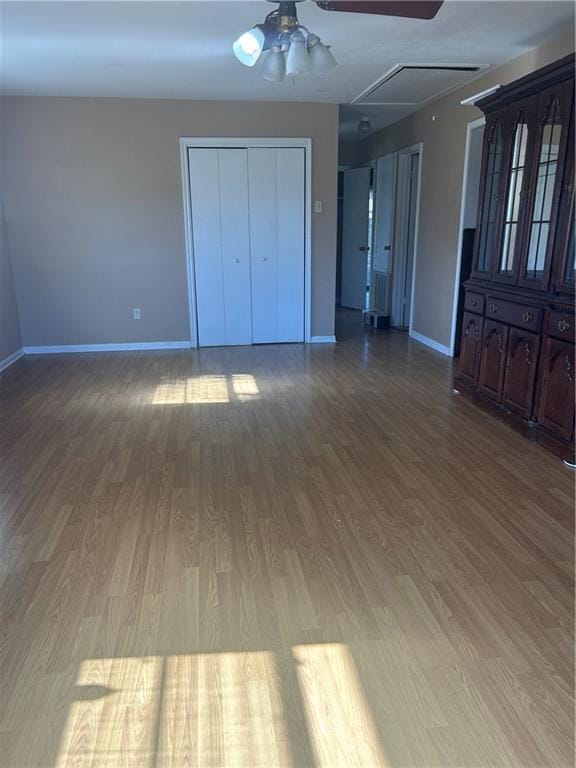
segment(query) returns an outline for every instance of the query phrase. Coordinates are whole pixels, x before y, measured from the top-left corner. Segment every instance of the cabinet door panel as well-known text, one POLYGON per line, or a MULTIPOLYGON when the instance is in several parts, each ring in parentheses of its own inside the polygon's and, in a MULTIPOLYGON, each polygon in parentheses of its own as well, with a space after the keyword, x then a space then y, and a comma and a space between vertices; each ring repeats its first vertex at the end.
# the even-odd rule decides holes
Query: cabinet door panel
MULTIPOLYGON (((574 171, 575 156, 572 148, 567 154, 566 165, 561 193, 560 204, 553 254, 553 289, 557 292, 574 296, 575 286, 576 264, 575 229, 575 214, 574 171)), ((574 119, 572 119, 570 136, 574 136, 574 119)))
POLYGON ((486 279, 490 274, 492 267, 493 253, 495 244, 499 242, 499 234, 502 216, 503 161, 506 153, 506 140, 503 127, 506 121, 506 110, 501 110, 489 119, 486 126, 484 142, 479 200, 478 223, 473 264, 473 276, 486 279))
POLYGON ((480 369, 479 387, 482 392, 498 402, 502 401, 506 356, 509 328, 505 325, 486 320, 484 327, 484 331, 482 343, 482 351, 480 369))
POLYGON ((529 169, 529 161, 533 154, 538 108, 538 98, 537 94, 515 104, 507 125, 507 132, 511 132, 511 140, 504 143, 508 150, 508 154, 505 160, 505 177, 503 203, 503 221, 500 239, 494 261, 494 279, 500 282, 516 283, 517 279, 519 255, 525 216, 525 197, 530 184, 529 169))
POLYGON ((465 311, 463 318, 462 339, 460 351, 459 366, 459 376, 464 380, 475 385, 477 380, 481 345, 483 318, 465 311))
POLYGON ((532 171, 533 182, 531 186, 529 208, 530 214, 528 218, 523 246, 523 263, 520 283, 526 287, 537 290, 544 290, 548 287, 554 238, 563 179, 564 161, 566 151, 572 102, 573 80, 543 91, 540 95, 539 133, 535 148, 532 171))
POLYGON ((531 417, 536 373, 538 351, 540 342, 538 335, 517 329, 511 327, 509 338, 503 398, 503 404, 527 418, 531 417))
POLYGON ((574 392, 574 373, 575 353, 573 344, 554 339, 547 338, 542 367, 542 373, 538 415, 538 421, 548 430, 564 440, 570 440, 574 429, 574 415, 575 411, 574 392))

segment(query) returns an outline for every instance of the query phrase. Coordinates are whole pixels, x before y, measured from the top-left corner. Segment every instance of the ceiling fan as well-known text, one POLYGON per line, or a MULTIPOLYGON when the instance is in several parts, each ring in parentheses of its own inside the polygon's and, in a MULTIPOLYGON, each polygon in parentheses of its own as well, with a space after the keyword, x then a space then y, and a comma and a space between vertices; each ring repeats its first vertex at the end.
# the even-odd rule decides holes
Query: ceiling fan
MULTIPOLYGON (((278 3, 278 8, 267 15, 265 20, 240 36, 233 44, 233 51, 239 61, 247 66, 254 66, 264 50, 268 52, 263 64, 262 77, 273 82, 280 82, 287 76, 294 76, 312 72, 317 75, 324 74, 337 64, 328 46, 323 43, 318 35, 311 32, 298 21, 296 4, 304 0, 291 0, 287 1, 269 0, 278 3)), ((369 14, 428 20, 434 18, 443 4, 443 0, 312 0, 323 11, 369 14)))

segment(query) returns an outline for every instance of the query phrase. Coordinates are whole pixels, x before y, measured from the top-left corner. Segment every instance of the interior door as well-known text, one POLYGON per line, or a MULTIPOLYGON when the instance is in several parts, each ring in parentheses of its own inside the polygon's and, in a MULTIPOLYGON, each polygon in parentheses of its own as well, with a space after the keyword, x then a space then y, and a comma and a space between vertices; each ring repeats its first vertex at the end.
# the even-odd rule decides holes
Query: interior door
POLYGON ((376 166, 374 209, 374 220, 372 257, 372 304, 373 308, 390 315, 390 294, 391 282, 390 277, 392 269, 394 242, 394 225, 396 190, 396 177, 397 155, 393 153, 378 159, 376 166))
POLYGON ((252 326, 252 343, 300 342, 304 341, 305 166, 305 150, 301 148, 249 148, 248 153, 251 262, 252 326))
POLYGON ((243 345, 252 343, 249 222, 247 177, 247 149, 189 148, 189 163, 198 335, 199 346, 243 345))
POLYGON ((370 177, 371 169, 367 167, 344 171, 343 186, 342 251, 342 275, 341 298, 342 306, 355 309, 365 309, 367 286, 367 259, 368 255, 369 211, 370 177))

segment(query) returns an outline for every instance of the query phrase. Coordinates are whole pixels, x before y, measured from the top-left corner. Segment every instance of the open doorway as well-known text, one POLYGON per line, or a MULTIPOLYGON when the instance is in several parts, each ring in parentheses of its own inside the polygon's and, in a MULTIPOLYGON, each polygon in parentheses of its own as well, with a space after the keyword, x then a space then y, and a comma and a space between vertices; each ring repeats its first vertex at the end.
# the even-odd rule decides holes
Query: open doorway
POLYGON ((462 318, 464 310, 464 283, 469 279, 471 272, 476 232, 478 209, 478 199, 480 182, 485 119, 481 118, 468 124, 465 153, 459 233, 457 256, 451 338, 451 356, 459 357, 461 338, 462 318))

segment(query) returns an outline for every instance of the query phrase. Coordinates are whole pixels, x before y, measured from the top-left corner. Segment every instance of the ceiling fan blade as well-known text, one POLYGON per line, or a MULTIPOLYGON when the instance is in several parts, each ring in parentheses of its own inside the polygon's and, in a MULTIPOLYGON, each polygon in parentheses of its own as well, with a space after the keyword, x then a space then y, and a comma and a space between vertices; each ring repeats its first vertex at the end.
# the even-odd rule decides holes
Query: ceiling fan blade
POLYGON ((382 15, 429 20, 435 17, 443 3, 443 0, 315 0, 317 5, 324 10, 333 11, 382 15))

